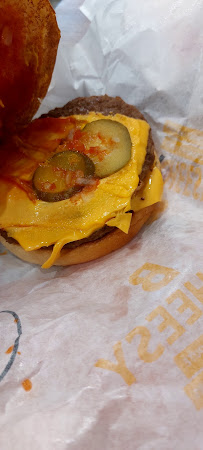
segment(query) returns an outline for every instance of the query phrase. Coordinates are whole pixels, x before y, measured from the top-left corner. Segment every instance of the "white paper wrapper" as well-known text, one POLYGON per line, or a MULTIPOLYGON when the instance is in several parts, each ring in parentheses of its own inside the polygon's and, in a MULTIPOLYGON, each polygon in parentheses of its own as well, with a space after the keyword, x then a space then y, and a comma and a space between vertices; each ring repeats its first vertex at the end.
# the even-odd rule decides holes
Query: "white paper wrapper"
POLYGON ((203 245, 202 182, 203 134, 201 130, 203 115, 202 2, 197 0, 136 0, 75 1, 63 0, 57 8, 58 21, 62 34, 55 70, 48 94, 41 107, 38 115, 77 96, 99 94, 120 95, 127 102, 137 105, 151 125, 158 152, 165 156, 162 167, 165 183, 165 208, 160 218, 143 229, 135 239, 121 250, 94 262, 74 267, 43 270, 20 261, 8 253, 0 256, 1 309, 0 320, 0 449, 87 450, 151 450, 201 450, 203 440, 203 245))

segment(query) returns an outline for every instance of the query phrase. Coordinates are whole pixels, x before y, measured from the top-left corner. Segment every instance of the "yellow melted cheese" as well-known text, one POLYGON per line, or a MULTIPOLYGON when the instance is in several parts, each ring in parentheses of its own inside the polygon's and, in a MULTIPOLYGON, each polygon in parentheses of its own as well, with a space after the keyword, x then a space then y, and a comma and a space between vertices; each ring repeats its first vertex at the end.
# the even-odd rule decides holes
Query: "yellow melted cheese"
POLYGON ((94 232, 105 225, 115 226, 127 234, 131 219, 131 214, 126 212, 130 210, 136 211, 160 201, 163 188, 162 176, 158 168, 154 168, 144 188, 137 193, 136 197, 131 199, 133 193, 138 186, 139 178, 145 158, 149 131, 149 125, 144 121, 126 117, 119 114, 112 116, 104 116, 98 113, 90 113, 84 116, 80 115, 72 116, 79 120, 89 122, 103 118, 104 119, 116 120, 127 127, 132 141, 132 156, 128 164, 119 171, 108 177, 101 179, 96 190, 85 195, 80 196, 78 201, 74 202, 70 199, 52 203, 40 201, 33 203, 24 192, 16 186, 12 187, 8 194, 4 208, 0 208, 0 227, 5 229, 10 237, 15 238, 26 251, 31 251, 46 246, 54 245, 51 257, 44 263, 43 268, 48 268, 53 265, 59 255, 64 244, 88 237, 94 232))

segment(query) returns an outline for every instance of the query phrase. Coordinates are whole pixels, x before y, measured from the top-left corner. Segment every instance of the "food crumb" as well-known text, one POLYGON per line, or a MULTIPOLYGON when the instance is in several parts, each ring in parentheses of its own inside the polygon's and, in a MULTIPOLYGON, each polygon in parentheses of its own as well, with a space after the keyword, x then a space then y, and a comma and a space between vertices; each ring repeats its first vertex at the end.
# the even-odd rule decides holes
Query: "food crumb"
POLYGON ((32 388, 32 382, 28 379, 24 379, 22 383, 22 385, 25 391, 30 391, 32 388))
POLYGON ((6 350, 5 354, 10 354, 13 350, 14 346, 13 345, 11 346, 6 350))
MULTIPOLYGON (((14 347, 13 345, 11 346, 6 350, 5 354, 9 354, 13 351, 14 347)), ((19 354, 17 355, 21 355, 21 352, 20 351, 16 352, 19 354)))

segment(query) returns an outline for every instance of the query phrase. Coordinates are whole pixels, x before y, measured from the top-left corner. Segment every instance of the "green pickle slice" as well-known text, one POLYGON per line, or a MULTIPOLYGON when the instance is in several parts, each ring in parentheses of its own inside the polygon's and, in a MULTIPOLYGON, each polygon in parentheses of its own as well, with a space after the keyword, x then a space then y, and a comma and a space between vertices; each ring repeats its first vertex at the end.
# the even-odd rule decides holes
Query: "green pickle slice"
POLYGON ((132 143, 128 129, 122 124, 114 120, 106 119, 100 119, 87 124, 82 131, 88 133, 91 147, 89 154, 95 165, 95 175, 101 178, 106 177, 118 171, 128 163, 131 157, 132 143), (94 153, 94 148, 98 148, 98 154, 94 153))
POLYGON ((39 166, 36 170, 33 176, 33 187, 37 195, 38 199, 48 202, 55 202, 67 199, 69 198, 82 189, 89 181, 94 174, 95 170, 94 164, 90 158, 83 154, 72 150, 69 150, 56 154, 43 165, 39 166))

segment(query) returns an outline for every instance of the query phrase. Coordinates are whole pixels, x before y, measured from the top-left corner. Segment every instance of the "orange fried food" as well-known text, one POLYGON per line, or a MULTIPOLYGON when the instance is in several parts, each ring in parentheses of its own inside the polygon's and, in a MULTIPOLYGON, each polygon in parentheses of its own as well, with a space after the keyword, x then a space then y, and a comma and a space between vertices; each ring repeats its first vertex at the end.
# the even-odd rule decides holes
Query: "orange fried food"
POLYGON ((39 107, 40 99, 43 99, 49 86, 55 62, 60 35, 56 20, 55 13, 48 0, 1 0, 0 3, 0 110, 0 136, 16 132, 29 122, 39 107))

